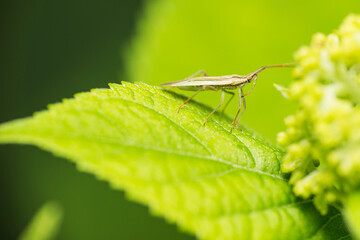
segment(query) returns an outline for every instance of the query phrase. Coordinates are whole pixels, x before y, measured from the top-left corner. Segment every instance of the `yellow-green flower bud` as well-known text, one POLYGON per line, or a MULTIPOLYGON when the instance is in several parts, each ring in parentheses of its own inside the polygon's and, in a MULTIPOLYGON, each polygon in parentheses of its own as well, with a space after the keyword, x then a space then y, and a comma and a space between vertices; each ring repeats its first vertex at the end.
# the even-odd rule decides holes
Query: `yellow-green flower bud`
POLYGON ((286 130, 277 136, 278 143, 286 148, 287 152, 283 160, 281 169, 285 172, 291 172, 290 183, 294 184, 294 192, 298 195, 305 198, 313 196, 316 207, 325 214, 329 204, 340 203, 348 193, 360 187, 360 16, 350 15, 344 21, 340 28, 327 36, 321 33, 314 34, 310 46, 301 47, 295 56, 298 65, 294 71, 294 76, 298 79, 288 87, 286 94, 290 100, 298 102, 299 110, 294 114, 285 119, 286 130))

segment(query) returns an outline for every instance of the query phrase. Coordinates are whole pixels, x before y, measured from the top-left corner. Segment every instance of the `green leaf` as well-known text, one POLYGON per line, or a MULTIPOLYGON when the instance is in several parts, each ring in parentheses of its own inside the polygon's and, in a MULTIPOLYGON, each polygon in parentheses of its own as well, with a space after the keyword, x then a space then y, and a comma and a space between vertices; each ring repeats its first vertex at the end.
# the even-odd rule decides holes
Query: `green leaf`
POLYGON ((356 239, 360 239, 360 191, 355 191, 347 197, 347 198, 344 205, 344 215, 347 223, 351 231, 356 237, 356 239))
POLYGON ((54 239, 57 233, 62 220, 63 212, 62 207, 58 203, 54 202, 48 202, 42 206, 35 215, 26 229, 19 238, 21 240, 49 240, 54 239))
POLYGON ((184 230, 204 239, 305 239, 313 237, 320 239, 325 236, 336 237, 337 235, 322 230, 338 216, 338 211, 332 208, 327 216, 321 216, 315 209, 311 201, 300 201, 295 198, 287 181, 281 173, 279 159, 283 155, 280 151, 244 128, 230 133, 230 120, 216 115, 207 122, 206 127, 202 124, 210 109, 193 101, 186 105, 179 114, 175 112, 185 98, 173 93, 140 83, 136 84, 124 83, 122 85, 110 84, 111 89, 97 89, 89 93, 77 94, 74 99, 65 100, 62 104, 50 105, 49 110, 37 113, 32 117, 6 123, 0 126, 0 142, 32 144, 75 162, 79 169, 94 174, 99 178, 107 181, 116 189, 124 189, 131 199, 148 205, 152 213, 164 217, 169 221, 177 224, 184 230))

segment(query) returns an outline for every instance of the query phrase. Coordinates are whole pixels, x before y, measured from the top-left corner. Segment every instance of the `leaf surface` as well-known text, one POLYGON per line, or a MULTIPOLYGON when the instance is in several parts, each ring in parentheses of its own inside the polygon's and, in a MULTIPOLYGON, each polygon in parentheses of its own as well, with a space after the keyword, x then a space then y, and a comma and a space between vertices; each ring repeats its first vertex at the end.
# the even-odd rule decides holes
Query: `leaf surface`
POLYGON ((99 178, 107 181, 116 189, 124 189, 130 198, 149 206, 151 212, 179 225, 181 229, 190 232, 203 239, 300 239, 330 237, 337 240, 337 235, 322 230, 338 216, 338 212, 332 209, 327 216, 322 216, 315 210, 311 201, 302 201, 295 198, 287 181, 280 172, 279 158, 283 155, 280 151, 246 129, 229 132, 231 120, 216 115, 209 120, 205 127, 202 123, 211 110, 195 102, 190 102, 177 114, 177 107, 185 100, 182 96, 141 83, 133 84, 123 82, 123 85, 111 84, 111 89, 96 89, 89 93, 78 93, 74 99, 68 99, 59 104, 50 105, 49 110, 37 113, 32 117, 9 122, 0 126, 0 143, 15 143, 32 144, 75 162, 79 169, 94 174, 99 178))
POLYGON ((359 190, 354 192, 348 196, 345 202, 344 211, 344 215, 347 223, 351 231, 357 239, 360 239, 360 192, 359 190))

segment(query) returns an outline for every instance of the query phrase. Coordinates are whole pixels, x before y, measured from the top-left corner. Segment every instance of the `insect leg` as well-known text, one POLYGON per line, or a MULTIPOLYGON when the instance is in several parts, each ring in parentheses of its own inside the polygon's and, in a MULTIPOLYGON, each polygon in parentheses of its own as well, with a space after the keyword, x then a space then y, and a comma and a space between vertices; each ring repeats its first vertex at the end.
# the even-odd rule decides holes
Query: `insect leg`
POLYGON ((195 93, 182 104, 179 106, 181 107, 179 107, 177 112, 179 113, 180 109, 185 105, 194 97, 200 92, 204 89, 200 88, 195 92, 195 93))
POLYGON ((204 125, 206 124, 211 115, 215 113, 218 109, 219 108, 223 105, 225 93, 224 89, 221 94, 220 102, 218 106, 209 114, 203 124, 204 125))
POLYGON ((187 79, 192 78, 198 75, 207 76, 209 75, 203 70, 200 70, 196 72, 190 76, 185 79, 187 79))
POLYGON ((227 91, 225 89, 223 90, 226 94, 227 93, 232 95, 225 105, 223 109, 222 110, 222 114, 223 114, 225 110, 235 95, 233 92, 227 91))
POLYGON ((258 75, 254 75, 254 81, 253 79, 254 83, 253 86, 250 91, 244 94, 243 97, 244 97, 251 93, 254 89, 256 84, 257 76, 258 75))
POLYGON ((246 108, 246 102, 245 97, 241 88, 241 95, 242 93, 241 97, 243 104, 243 110, 242 110, 238 119, 236 123, 236 127, 237 127, 240 119, 244 112, 245 112, 246 108))
POLYGON ((239 105, 238 110, 234 119, 231 125, 230 133, 231 131, 232 133, 232 130, 236 121, 237 118, 241 110, 242 106, 242 87, 240 87, 239 90, 239 105))

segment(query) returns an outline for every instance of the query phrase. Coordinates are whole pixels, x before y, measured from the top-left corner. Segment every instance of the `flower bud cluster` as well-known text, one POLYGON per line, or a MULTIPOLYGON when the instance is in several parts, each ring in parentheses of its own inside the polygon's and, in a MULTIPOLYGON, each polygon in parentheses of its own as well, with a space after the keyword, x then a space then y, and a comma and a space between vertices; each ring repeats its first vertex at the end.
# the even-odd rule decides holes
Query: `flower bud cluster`
POLYGON ((322 213, 326 214, 328 205, 341 203, 346 194, 360 187, 360 16, 350 14, 337 31, 327 36, 320 33, 314 35, 310 45, 300 48, 294 56, 298 65, 294 71, 295 80, 286 92, 289 99, 298 103, 299 108, 294 115, 289 116, 285 119, 286 131, 278 134, 278 143, 286 148, 287 152, 282 163, 282 171, 291 173, 290 181, 294 186, 294 192, 299 196, 306 198, 313 196, 315 204, 322 213))

